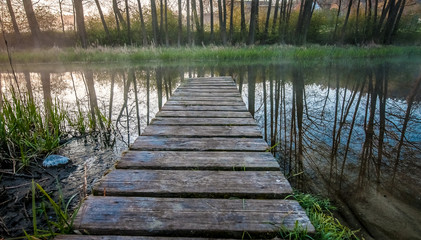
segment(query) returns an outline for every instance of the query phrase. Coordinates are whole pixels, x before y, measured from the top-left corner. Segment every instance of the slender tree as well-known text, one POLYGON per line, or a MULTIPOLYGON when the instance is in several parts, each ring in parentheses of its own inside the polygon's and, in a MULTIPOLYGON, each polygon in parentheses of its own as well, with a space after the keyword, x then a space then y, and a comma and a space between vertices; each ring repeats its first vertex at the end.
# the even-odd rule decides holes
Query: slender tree
POLYGON ((183 33, 182 24, 182 4, 181 0, 178 0, 178 39, 177 43, 179 48, 181 46, 182 38, 182 31, 183 33))
POLYGON ((11 2, 11 0, 6 0, 8 9, 9 11, 10 18, 12 22, 13 28, 16 35, 19 36, 20 34, 19 28, 17 23, 13 8, 11 2))
POLYGON ((255 40, 256 31, 258 22, 258 16, 259 0, 252 0, 251 7, 250 17, 249 32, 248 39, 247 43, 250 45, 254 44, 255 40))
POLYGON ((142 8, 142 6, 140 0, 137 0, 139 12, 140 20, 141 24, 141 28, 142 40, 144 46, 148 45, 147 44, 147 36, 145 24, 142 8))
POLYGON ((82 0, 74 0, 74 4, 76 15, 77 30, 81 41, 81 44, 83 48, 87 48, 88 43, 86 31, 85 27, 84 16, 84 12, 83 7, 82 0))
POLYGON ((226 45, 227 43, 226 26, 226 22, 224 20, 225 17, 223 16, 226 16, 225 11, 224 13, 223 8, 221 0, 218 0, 218 11, 219 21, 220 33, 223 45, 226 45))
POLYGON ((275 31, 277 20, 279 8, 279 0, 276 0, 275 4, 274 15, 272 25, 272 30, 271 28, 272 35, 275 31))
POLYGON ((117 0, 113 0, 113 10, 116 17, 117 22, 120 22, 124 28, 126 25, 126 24, 122 14, 121 14, 120 10, 118 6, 117 0))
POLYGON ((27 18, 28 22, 31 32, 34 44, 35 47, 39 47, 40 42, 41 34, 40 28, 33 9, 32 1, 30 0, 23 0, 23 3, 27 18))
POLYGON ((266 17, 265 27, 264 31, 263 42, 266 42, 266 40, 268 36, 269 26, 270 16, 272 5, 272 0, 269 0, 268 5, 268 7, 266 17))
POLYGON ((165 27, 164 20, 164 5, 163 0, 160 0, 160 26, 159 31, 160 35, 159 33, 160 44, 162 45, 164 40, 164 25, 165 27))
POLYGON ((152 25, 153 33, 154 45, 157 45, 159 42, 158 37, 158 23, 156 7, 155 0, 151 0, 151 7, 152 25))
POLYGON ((202 45, 205 39, 204 38, 204 7, 203 0, 199 0, 199 4, 200 20, 200 30, 201 30, 199 34, 199 39, 202 43, 202 45))
POLYGON ((213 0, 211 0, 209 1, 210 5, 210 42, 213 43, 214 39, 214 21, 213 4, 213 0))
POLYGON ((245 11, 244 0, 241 0, 240 3, 240 9, 241 21, 240 19, 241 23, 241 33, 242 41, 246 42, 245 41, 246 32, 246 28, 245 11))
MULTIPOLYGON (((108 41, 110 42, 111 38, 110 40, 110 33, 104 17, 99 1, 100 0, 95 0, 96 5, 99 13, 102 24, 105 32, 107 36, 108 41)), ((60 3, 60 7, 61 9, 61 5, 60 3)), ((64 29, 63 27, 63 31, 64 33, 64 29)))
POLYGON ((300 11, 297 24, 296 27, 296 35, 295 40, 296 44, 301 45, 306 43, 307 36, 307 32, 309 27, 313 11, 313 4, 314 4, 313 0, 302 0, 301 3, 300 11))
POLYGON ((127 23, 127 44, 131 45, 131 28, 130 17, 130 13, 129 9, 128 0, 125 0, 126 19, 127 23))
POLYGON ((167 47, 169 46, 169 42, 168 29, 168 4, 167 0, 165 0, 164 3, 165 7, 164 12, 164 18, 165 24, 164 31, 165 39, 165 43, 167 47))
POLYGON ((186 0, 186 6, 187 10, 186 8, 187 14, 186 12, 187 24, 187 33, 188 45, 191 45, 191 37, 190 20, 190 0, 186 0))
POLYGON ((230 5, 230 25, 229 36, 229 40, 231 43, 232 45, 233 40, 234 24, 233 20, 234 10, 234 0, 231 0, 230 5))

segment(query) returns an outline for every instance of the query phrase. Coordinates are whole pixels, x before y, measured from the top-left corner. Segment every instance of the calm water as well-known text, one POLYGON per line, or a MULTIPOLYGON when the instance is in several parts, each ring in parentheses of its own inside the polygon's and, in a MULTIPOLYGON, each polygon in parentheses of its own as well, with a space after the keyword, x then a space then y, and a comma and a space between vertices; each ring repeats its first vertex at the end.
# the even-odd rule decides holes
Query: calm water
MULTIPOLYGON (((353 219, 365 226, 370 234, 377 237, 398 237, 409 238, 420 235, 421 223, 417 216, 421 216, 421 162, 421 97, 418 76, 421 72, 421 59, 407 60, 321 63, 317 62, 243 65, 201 64, 173 66, 151 64, 147 66, 128 64, 81 66, 37 65, 16 67, 18 83, 14 81, 6 65, 1 68, 0 90, 5 94, 12 84, 23 93, 32 94, 42 109, 45 102, 58 100, 64 109, 72 114, 74 123, 82 113, 86 127, 96 129, 101 133, 92 138, 81 138, 73 126, 66 126, 77 138, 66 144, 62 152, 80 163, 86 163, 94 175, 99 169, 109 168, 122 152, 143 130, 176 88, 185 78, 201 76, 233 76, 246 104, 260 126, 265 140, 270 144, 282 170, 296 188, 322 193, 344 204, 351 213, 346 219, 353 219), (385 220, 389 221, 389 225, 378 223, 385 220), (390 208, 394 211, 383 211, 390 208)), ((77 174, 69 179, 79 178, 77 174)))

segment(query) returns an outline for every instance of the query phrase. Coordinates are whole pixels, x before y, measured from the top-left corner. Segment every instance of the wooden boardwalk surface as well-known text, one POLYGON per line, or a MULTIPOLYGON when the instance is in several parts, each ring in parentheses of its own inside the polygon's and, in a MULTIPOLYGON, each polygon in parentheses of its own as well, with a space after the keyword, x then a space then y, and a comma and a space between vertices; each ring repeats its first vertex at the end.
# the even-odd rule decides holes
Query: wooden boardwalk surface
POLYGON ((170 239, 177 237, 238 238, 275 238, 281 226, 288 229, 293 229, 296 222, 310 233, 315 231, 304 211, 295 200, 282 200, 293 191, 288 182, 279 170, 277 162, 267 150, 268 146, 261 136, 259 129, 243 102, 235 84, 229 76, 217 78, 206 78, 188 79, 177 89, 152 122, 124 154, 114 170, 107 174, 93 189, 93 195, 88 197, 83 204, 76 218, 74 226, 77 231, 88 236, 60 236, 55 239, 147 239, 151 238, 170 239))

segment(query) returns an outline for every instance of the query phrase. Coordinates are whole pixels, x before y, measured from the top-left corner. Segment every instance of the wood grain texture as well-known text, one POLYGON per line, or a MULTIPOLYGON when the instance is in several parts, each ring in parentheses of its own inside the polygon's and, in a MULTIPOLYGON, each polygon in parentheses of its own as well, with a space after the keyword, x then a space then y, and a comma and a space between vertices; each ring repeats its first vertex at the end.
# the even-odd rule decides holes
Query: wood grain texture
POLYGON ((186 170, 190 169, 201 170, 251 171, 279 171, 279 165, 270 152, 195 152, 173 151, 126 151, 116 165, 116 169, 159 169, 186 170))
POLYGON ((193 237, 197 236, 206 237, 230 237, 241 238, 246 231, 253 238, 266 237, 274 237, 281 225, 288 229, 292 230, 296 222, 310 233, 315 232, 304 211, 296 201, 281 200, 214 199, 192 198, 188 199, 170 198, 119 197, 100 197, 90 196, 83 204, 75 221, 74 228, 82 232, 86 232, 90 234, 136 235, 177 236, 193 237))
POLYGON ((232 198, 230 197, 245 198, 281 199, 291 194, 292 190, 288 182, 280 171, 209 171, 203 170, 199 171, 193 170, 146 170, 116 169, 107 174, 100 183, 94 186, 93 191, 94 195, 104 195, 104 191, 107 196, 134 196, 151 197, 214 198, 232 198))
POLYGON ((177 118, 159 117, 155 117, 151 122, 152 125, 169 125, 192 126, 257 126, 255 120, 251 118, 187 118, 181 117, 177 118))
POLYGON ((230 138, 234 137, 253 138, 261 138, 261 134, 258 127, 252 126, 173 126, 153 125, 153 124, 146 127, 142 134, 142 135, 147 136, 155 136, 178 137, 192 137, 196 138, 207 137, 225 137, 230 138))
POLYGON ((158 151, 246 151, 258 151, 263 152, 267 150, 268 146, 264 140, 260 138, 220 138, 216 137, 208 138, 181 138, 173 137, 169 138, 156 136, 139 136, 131 146, 130 149, 133 150, 158 151))
POLYGON ((168 100, 164 106, 164 107, 168 105, 176 105, 201 106, 216 106, 214 105, 221 106, 245 106, 244 103, 244 102, 238 100, 234 101, 223 101, 225 100, 219 101, 199 101, 201 100, 195 101, 190 101, 170 99, 169 102, 168 100))
POLYGON ((109 235, 107 236, 101 235, 59 235, 54 238, 56 240, 109 240, 203 240, 206 238, 196 238, 170 237, 166 237, 140 236, 115 236, 109 235))
POLYGON ((225 111, 238 112, 248 112, 248 110, 244 105, 242 106, 224 106, 216 105, 218 103, 215 103, 215 105, 205 106, 191 105, 184 104, 178 105, 171 105, 167 104, 162 107, 161 110, 164 111, 225 111))
POLYGON ((218 97, 222 98, 227 97, 241 97, 241 95, 237 92, 198 92, 200 93, 194 92, 178 92, 173 94, 173 97, 186 97, 184 96, 193 97, 218 97))
POLYGON ((157 117, 174 117, 179 118, 177 117, 190 118, 251 118, 251 114, 248 112, 223 111, 222 111, 161 111, 156 114, 157 117))
POLYGON ((229 101, 242 102, 242 104, 244 104, 242 101, 241 97, 209 97, 191 96, 173 96, 172 95, 171 100, 186 101, 218 101, 216 102, 222 101, 220 102, 229 101))
POLYGON ((186 86, 177 88, 178 89, 174 91, 174 93, 183 92, 187 92, 202 93, 207 93, 211 92, 215 93, 234 92, 240 93, 239 92, 239 91, 236 87, 228 88, 221 88, 223 89, 217 88, 212 89, 206 88, 189 88, 187 84, 186 86))

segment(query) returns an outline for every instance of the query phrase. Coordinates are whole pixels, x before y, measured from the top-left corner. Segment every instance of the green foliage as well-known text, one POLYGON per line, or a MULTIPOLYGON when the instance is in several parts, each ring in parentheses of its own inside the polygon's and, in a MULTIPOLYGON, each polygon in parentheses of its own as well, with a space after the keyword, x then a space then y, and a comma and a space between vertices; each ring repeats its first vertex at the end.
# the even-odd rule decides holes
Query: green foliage
MULTIPOLYGON (((334 217, 331 211, 336 209, 331 205, 329 199, 323 199, 313 195, 296 192, 293 196, 300 204, 305 210, 310 220, 315 228, 316 232, 315 236, 312 238, 321 240, 334 239, 359 239, 356 235, 358 231, 353 231, 348 228, 340 223, 339 220, 334 217)), ((291 239, 302 239, 300 238, 288 238, 291 239)))
POLYGON ((70 213, 70 204, 77 194, 73 195, 66 203, 65 201, 60 187, 58 184, 59 192, 59 202, 54 201, 50 195, 38 184, 32 181, 32 206, 33 228, 33 235, 29 235, 24 229, 25 238, 29 240, 38 239, 42 239, 51 238, 59 234, 67 234, 72 233, 74 220, 76 216, 80 206, 75 209, 73 213, 70 213), (45 218, 48 226, 48 230, 39 229, 37 225, 37 217, 41 217, 40 216, 45 218), (48 201, 46 202, 43 200, 37 208, 36 201, 36 197, 37 189, 42 193, 42 197, 48 201), (52 209, 56 217, 48 216, 48 209, 52 209))
POLYGON ((20 159, 19 167, 25 167, 42 155, 46 155, 54 151, 59 145, 61 134, 63 128, 62 124, 66 114, 61 110, 60 105, 57 101, 53 104, 46 106, 42 112, 36 105, 33 99, 28 96, 22 99, 18 96, 14 90, 10 90, 11 99, 5 97, 0 110, 0 150, 3 154, 4 158, 2 158, 0 164, 2 164, 13 159, 20 159))
MULTIPOLYGON (((101 47, 85 49, 76 48, 41 50, 23 51, 18 51, 14 53, 14 62, 24 63, 35 62, 60 62, 64 63, 79 62, 133 62, 138 63, 142 62, 146 64, 152 61, 173 62, 180 64, 185 64, 185 62, 200 61, 204 61, 208 62, 215 61, 222 62, 226 61, 239 63, 244 62, 256 61, 321 60, 342 60, 372 58, 409 57, 421 56, 421 47, 417 46, 377 46, 367 47, 345 46, 342 47, 332 46, 310 45, 299 47, 288 45, 272 45, 270 46, 241 46, 225 47, 221 46, 169 48, 161 47, 149 47, 145 48, 129 47, 101 47)), ((7 61, 0 52, 0 62, 7 61)))

